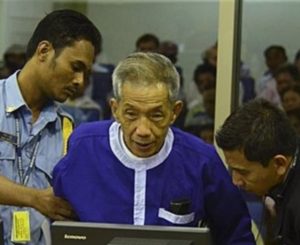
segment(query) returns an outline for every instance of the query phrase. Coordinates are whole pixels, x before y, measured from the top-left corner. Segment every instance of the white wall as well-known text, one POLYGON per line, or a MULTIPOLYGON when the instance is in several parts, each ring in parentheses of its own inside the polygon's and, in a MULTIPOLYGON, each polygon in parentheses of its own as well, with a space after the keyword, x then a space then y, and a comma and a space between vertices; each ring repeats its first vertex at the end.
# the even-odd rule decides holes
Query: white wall
POLYGON ((17 44, 26 45, 36 25, 41 18, 45 16, 45 12, 46 13, 52 10, 52 4, 50 0, 1 0, 0 8, 1 18, 0 37, 1 35, 0 47, 1 57, 6 49, 12 44, 17 44))

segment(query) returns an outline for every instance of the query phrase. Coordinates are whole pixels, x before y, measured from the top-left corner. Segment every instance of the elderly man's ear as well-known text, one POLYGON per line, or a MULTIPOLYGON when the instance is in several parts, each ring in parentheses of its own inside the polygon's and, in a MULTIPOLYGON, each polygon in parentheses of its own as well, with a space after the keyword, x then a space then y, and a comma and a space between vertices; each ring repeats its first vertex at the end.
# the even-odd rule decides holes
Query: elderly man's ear
POLYGON ((173 117, 171 123, 173 124, 181 112, 183 107, 183 101, 179 100, 175 102, 173 106, 173 117))
POLYGON ((110 106, 112 114, 114 118, 117 122, 119 122, 118 111, 118 102, 115 98, 111 98, 110 101, 110 106))

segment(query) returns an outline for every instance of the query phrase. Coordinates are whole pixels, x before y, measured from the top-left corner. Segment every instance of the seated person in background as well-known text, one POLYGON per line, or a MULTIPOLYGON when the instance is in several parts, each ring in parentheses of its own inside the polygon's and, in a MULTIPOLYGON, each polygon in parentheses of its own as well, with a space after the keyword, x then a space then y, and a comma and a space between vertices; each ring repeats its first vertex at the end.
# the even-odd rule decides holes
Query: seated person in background
POLYGON ((267 100, 278 106, 281 106, 281 102, 279 94, 276 87, 276 82, 274 76, 275 73, 278 68, 288 62, 288 61, 285 49, 283 46, 275 45, 271 45, 264 51, 265 63, 268 69, 258 81, 258 86, 257 90, 258 92, 257 96, 258 98, 262 98, 267 100))
POLYGON ((300 107, 293 109, 288 111, 287 113, 287 117, 288 115, 289 120, 294 128, 296 132, 298 137, 300 138, 300 107))
POLYGON ((281 95, 282 105, 285 112, 288 112, 295 109, 300 108, 300 84, 294 84, 290 86, 285 88, 281 93, 281 95))
POLYGON ((203 94, 202 96, 203 91, 209 88, 215 88, 216 86, 216 68, 213 66, 209 64, 200 64, 202 65, 198 65, 194 71, 193 78, 194 83, 198 92, 197 96, 194 100, 189 103, 188 107, 189 111, 193 111, 193 114, 197 112, 198 111, 202 111, 204 110, 203 101, 203 94))
POLYGON ((204 64, 197 67, 194 73, 194 81, 197 87, 199 94, 198 101, 194 101, 190 106, 187 113, 184 126, 186 127, 195 126, 199 123, 204 125, 204 123, 200 121, 209 121, 210 123, 214 123, 215 100, 216 72, 216 68, 208 64, 204 64))
POLYGON ((300 51, 299 49, 295 55, 294 61, 294 65, 296 66, 299 73, 300 73, 300 51))
POLYGON ((213 137, 214 131, 214 126, 213 128, 215 115, 215 88, 208 88, 210 89, 205 89, 203 92, 203 104, 204 110, 202 111, 192 111, 194 110, 189 111, 187 118, 186 116, 185 126, 185 130, 201 138, 208 143, 209 143, 213 144, 214 136, 213 137))
MULTIPOLYGON (((164 41, 160 43, 159 52, 165 56, 170 59, 170 61, 174 64, 177 71, 180 77, 180 86, 179 99, 185 102, 186 98, 185 97, 184 89, 183 85, 184 81, 182 69, 180 66, 176 66, 178 53, 178 48, 177 44, 171 41, 164 41)), ((184 127, 185 118, 187 113, 187 108, 186 103, 183 103, 183 107, 181 112, 174 123, 175 126, 179 128, 183 129, 184 127)))
POLYGON ((92 71, 92 73, 90 79, 91 80, 86 92, 86 94, 90 96, 92 99, 94 101, 99 105, 102 111, 102 118, 105 119, 110 119, 111 117, 111 112, 109 104, 109 101, 112 95, 112 74, 115 67, 113 64, 104 63, 99 60, 93 64, 92 71))
POLYGON ((203 141, 207 143, 212 144, 214 143, 214 123, 212 122, 205 122, 201 121, 196 124, 195 124, 185 127, 185 131, 195 135, 202 139, 203 141))
MULTIPOLYGON (((240 85, 239 100, 240 104, 244 103, 254 98, 255 98, 256 94, 255 89, 255 81, 251 75, 251 73, 249 67, 243 62, 241 62, 240 67, 240 85)), ((218 46, 216 42, 214 45, 210 47, 204 52, 202 57, 203 61, 204 64, 208 64, 213 66, 217 69, 217 60, 218 46)))
POLYGON ((300 85, 300 80, 299 73, 296 66, 295 66, 291 64, 285 64, 281 66, 275 71, 274 76, 276 83, 276 88, 279 95, 281 96, 283 91, 288 87, 293 85, 294 84, 299 83, 300 85))
POLYGON ((214 124, 206 124, 201 127, 200 126, 199 133, 199 137, 204 140, 204 142, 208 143, 209 144, 213 144, 214 142, 214 124))
POLYGON ((25 50, 25 46, 23 46, 18 44, 14 44, 7 49, 4 54, 4 66, 0 68, 0 79, 6 78, 13 74, 16 71, 20 69, 24 66, 26 59, 25 50))
POLYGON ((81 221, 130 224, 139 225, 197 226, 205 220, 211 230, 216 244, 254 244, 254 240, 251 230, 251 223, 247 208, 238 189, 233 186, 227 171, 214 148, 193 136, 171 126, 182 109, 182 102, 177 99, 179 89, 179 76, 173 64, 162 55, 153 53, 133 53, 117 65, 113 75, 113 89, 115 98, 111 100, 111 106, 115 121, 104 121, 84 124, 75 130, 69 141, 69 151, 64 159, 59 162, 53 173, 53 187, 56 194, 70 202, 81 221))
POLYGON ((139 52, 158 52, 159 50, 160 42, 158 37, 153 34, 148 33, 139 37, 136 42, 136 51, 139 52))
POLYGON ((299 194, 300 186, 300 161, 298 140, 295 132, 284 112, 266 100, 255 100, 250 102, 231 114, 226 120, 217 133, 216 138, 217 145, 223 150, 225 156, 226 162, 231 170, 233 183, 238 187, 262 197, 268 196, 268 200, 273 200, 275 207, 268 208, 275 216, 275 220, 272 224, 272 237, 268 244, 300 244, 300 212, 299 208, 300 202, 299 194))
POLYGON ((175 65, 177 63, 178 59, 178 45, 175 43, 171 41, 164 41, 160 43, 159 52, 165 56, 170 59, 170 60, 175 66, 178 73, 179 73, 180 79, 180 86, 183 91, 183 84, 184 80, 183 79, 182 68, 179 66, 175 65))

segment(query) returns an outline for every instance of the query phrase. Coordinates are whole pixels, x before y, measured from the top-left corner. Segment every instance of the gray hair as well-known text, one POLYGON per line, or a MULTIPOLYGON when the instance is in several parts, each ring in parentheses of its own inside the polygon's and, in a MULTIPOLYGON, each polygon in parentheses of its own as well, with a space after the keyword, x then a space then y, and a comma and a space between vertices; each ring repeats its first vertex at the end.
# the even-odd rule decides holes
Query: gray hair
POLYGON ((178 73, 175 67, 169 59, 162 55, 155 53, 149 53, 138 52, 130 55, 118 64, 116 68, 113 73, 113 90, 115 98, 118 100, 121 98, 122 87, 125 82, 129 82, 134 84, 147 86, 155 84, 161 83, 166 85, 169 91, 169 97, 170 101, 175 101, 178 97, 180 86, 178 73))

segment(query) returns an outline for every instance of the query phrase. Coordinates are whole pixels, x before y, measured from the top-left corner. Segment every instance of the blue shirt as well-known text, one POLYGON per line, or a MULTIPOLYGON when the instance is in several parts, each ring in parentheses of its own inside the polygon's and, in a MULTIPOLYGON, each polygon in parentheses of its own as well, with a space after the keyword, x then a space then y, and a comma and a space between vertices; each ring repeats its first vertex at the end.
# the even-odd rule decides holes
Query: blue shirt
MULTIPOLYGON (((32 116, 31 112, 23 98, 17 82, 17 72, 8 78, 0 81, 0 131, 10 135, 16 136, 16 116, 20 123, 21 155, 23 170, 26 172, 33 154, 34 147, 38 139, 38 135, 41 134, 40 144, 37 150, 37 155, 34 168, 29 176, 29 180, 27 186, 40 189, 45 188, 49 186, 49 182, 52 177, 52 171, 55 164, 59 161, 63 154, 63 148, 61 118, 62 113, 53 103, 49 103, 42 111, 37 121, 32 125, 32 116)), ((4 222, 4 237, 6 245, 11 244, 12 212, 18 210, 28 210, 30 213, 31 237, 31 242, 26 244, 39 245, 45 244, 43 233, 41 226, 44 222, 49 222, 44 216, 34 209, 0 205, 0 214, 1 218, 4 222)), ((16 148, 12 143, 4 140, 0 140, 0 174, 20 184, 18 166, 16 158, 16 148)))
POLYGON ((70 202, 81 221, 143 225, 196 226, 202 221, 207 221, 217 244, 255 244, 251 230, 250 218, 245 204, 238 190, 232 183, 228 173, 213 147, 206 144, 199 139, 175 128, 169 129, 164 145, 157 154, 148 158, 139 158, 133 155, 127 148, 123 140, 122 132, 118 123, 107 121, 88 123, 78 127, 71 136, 68 154, 56 165, 53 174, 53 187, 56 194, 66 199, 70 202), (177 211, 174 202, 182 206, 182 210, 177 211))

